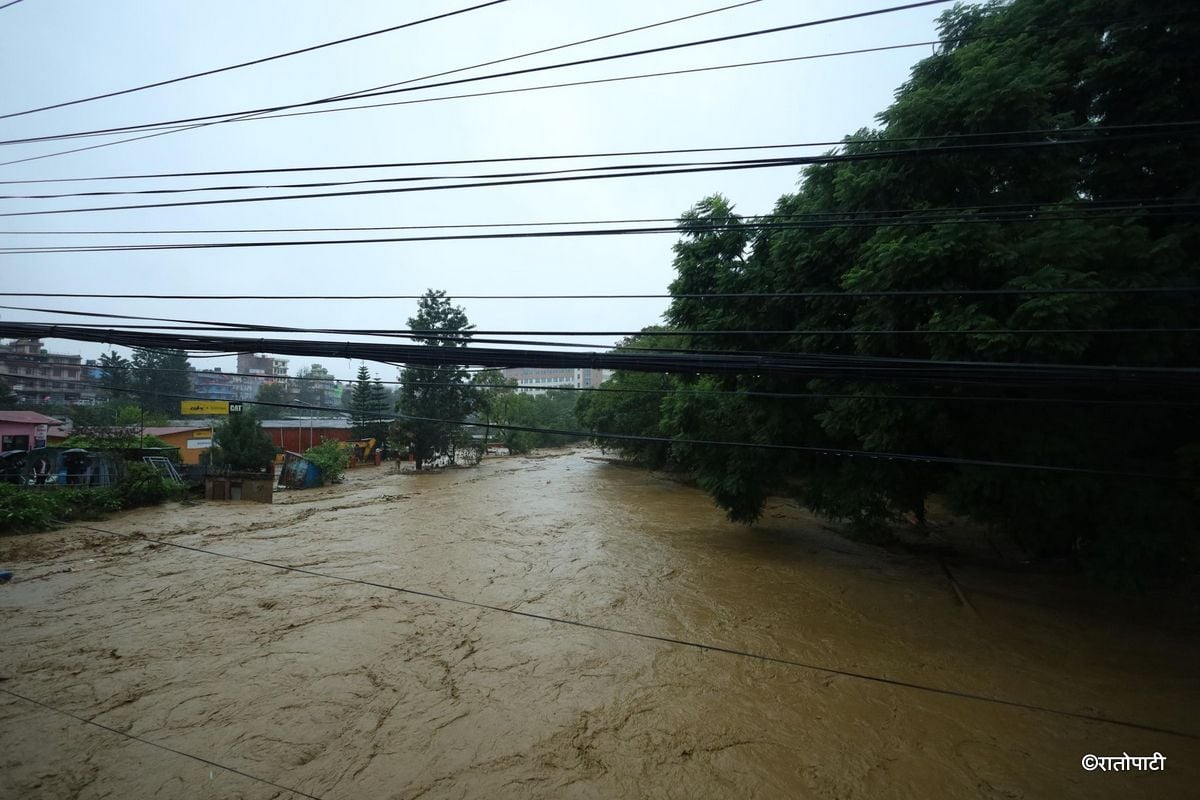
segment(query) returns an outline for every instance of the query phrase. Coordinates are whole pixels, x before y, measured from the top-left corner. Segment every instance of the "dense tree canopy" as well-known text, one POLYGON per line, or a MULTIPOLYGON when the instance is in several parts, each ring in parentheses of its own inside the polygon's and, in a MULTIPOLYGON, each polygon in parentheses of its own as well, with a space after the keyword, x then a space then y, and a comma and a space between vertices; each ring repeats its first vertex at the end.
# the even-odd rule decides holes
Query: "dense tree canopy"
POLYGON ((282 405, 288 403, 287 391, 282 383, 274 382, 263 383, 259 388, 255 400, 263 405, 254 405, 254 413, 260 419, 281 419, 291 414, 290 410, 282 405))
POLYGON ((111 399, 119 401, 127 401, 131 397, 125 390, 131 387, 132 383, 131 361, 113 350, 101 355, 98 361, 101 377, 101 383, 110 388, 105 391, 111 399))
POLYGON ((237 471, 256 471, 267 468, 275 458, 276 449, 269 436, 263 429, 257 416, 251 413, 230 414, 226 420, 215 427, 215 448, 213 456, 216 463, 237 471))
MULTIPOLYGON (((1132 137, 1119 126, 1192 119, 1200 105, 1200 20, 1190 3, 1143 4, 1094 0, 1018 0, 952 9, 940 18, 944 47, 918 64, 875 130, 858 130, 840 150, 860 155, 960 143, 945 136, 968 134, 989 148, 825 164, 807 169, 798 192, 781 197, 772 213, 811 224, 749 232, 723 196, 704 199, 681 218, 672 293, 831 291, 842 295, 822 298, 677 298, 666 316, 680 330, 795 330, 788 336, 694 337, 685 346, 703 349, 809 352, 947 360, 1145 366, 1194 366, 1198 341, 1192 334, 1003 333, 1039 329, 1097 330, 1194 326, 1200 307, 1190 294, 905 295, 874 297, 855 293, 883 291, 1190 286, 1200 284, 1200 231, 1188 217, 1149 205, 1193 196, 1200 185, 1200 155, 1195 137, 1162 131, 1132 137), (1034 139, 1080 139, 1082 144, 1002 147, 1032 129, 1072 132, 1034 139), (1144 208, 1118 215, 1089 213, 1103 204, 1127 205, 1133 200, 1144 208), (1006 222, 987 219, 996 207, 1016 212, 1006 222), (928 221, 939 209, 955 209, 952 220, 928 221)), ((660 429, 678 438, 739 440, 1179 475, 1182 459, 1200 439, 1195 415, 1187 408, 1027 401, 1170 400, 1161 395, 1118 388, 1082 396, 1065 387, 878 384, 749 377, 689 379, 681 391, 655 402, 660 429), (705 389, 850 395, 787 400, 713 393, 705 389), (934 395, 935 399, 899 399, 888 395, 934 395)), ((1033 555, 1072 555, 1102 569, 1183 566, 1195 543, 1196 503, 1179 482, 976 467, 954 467, 761 451, 675 446, 671 453, 735 520, 756 520, 769 492, 791 492, 820 512, 874 529, 901 517, 923 523, 926 498, 937 492, 958 509, 1014 535, 1033 555)), ((597 407, 630 406, 621 418, 639 430, 655 430, 653 417, 632 415, 638 400, 592 400, 584 414, 598 430, 618 423, 598 414, 597 407)))
MULTIPOLYGON (((178 415, 181 399, 189 396, 191 392, 191 367, 183 350, 163 350, 135 349, 132 360, 125 369, 130 387, 135 390, 141 404, 148 410, 161 412, 169 416, 178 415)), ((112 374, 118 376, 122 374, 122 365, 117 361, 101 368, 114 370, 112 374)))

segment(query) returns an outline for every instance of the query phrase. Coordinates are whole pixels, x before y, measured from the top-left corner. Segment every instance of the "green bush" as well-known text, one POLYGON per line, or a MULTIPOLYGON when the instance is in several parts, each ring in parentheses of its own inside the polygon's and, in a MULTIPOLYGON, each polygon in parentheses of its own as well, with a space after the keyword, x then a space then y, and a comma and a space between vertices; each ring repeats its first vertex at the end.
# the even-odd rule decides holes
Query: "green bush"
POLYGON ((158 504, 172 496, 174 485, 164 479, 156 469, 147 464, 131 463, 127 468, 124 477, 117 487, 121 507, 128 508, 158 504))
POLYGON ((33 532, 48 530, 63 522, 102 518, 104 514, 118 510, 158 504, 166 500, 185 500, 189 494, 189 488, 166 480, 152 467, 143 463, 131 463, 126 466, 124 478, 115 487, 95 488, 45 488, 23 487, 11 484, 0 484, 0 534, 33 532))
POLYGON ((340 482, 349 463, 349 454, 348 449, 336 440, 326 439, 319 444, 306 450, 302 455, 319 469, 324 483, 340 482))
POLYGON ((58 523, 75 519, 97 519, 107 512, 118 510, 123 507, 122 499, 114 489, 40 489, 26 488, 4 483, 0 488, 0 534, 33 532, 52 529, 58 523))

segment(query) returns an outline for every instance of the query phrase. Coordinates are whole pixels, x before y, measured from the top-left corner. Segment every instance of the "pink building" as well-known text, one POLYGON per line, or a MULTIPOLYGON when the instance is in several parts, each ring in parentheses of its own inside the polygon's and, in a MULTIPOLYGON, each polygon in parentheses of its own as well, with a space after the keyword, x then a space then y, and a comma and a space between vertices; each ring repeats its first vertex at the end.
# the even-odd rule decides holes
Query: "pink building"
POLYGON ((61 424, 60 420, 33 411, 0 411, 0 451, 19 450, 28 450, 46 446, 46 440, 49 427, 61 424))

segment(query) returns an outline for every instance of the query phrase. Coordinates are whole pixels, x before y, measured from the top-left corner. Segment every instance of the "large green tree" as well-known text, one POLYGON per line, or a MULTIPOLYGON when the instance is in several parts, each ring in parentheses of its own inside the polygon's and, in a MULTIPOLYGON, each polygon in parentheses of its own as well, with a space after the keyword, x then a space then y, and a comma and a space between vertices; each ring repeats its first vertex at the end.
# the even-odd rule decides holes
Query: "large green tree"
POLYGON ((284 404, 288 403, 287 391, 283 384, 278 382, 271 382, 260 385, 256 397, 256 401, 264 405, 254 405, 254 413, 260 419, 268 420, 281 419, 289 414, 290 410, 282 405, 265 405, 268 404, 284 404))
POLYGON ((126 390, 131 387, 133 379, 131 369, 132 363, 126 358, 114 350, 101 354, 98 364, 101 375, 101 383, 108 388, 104 390, 111 399, 118 401, 127 401, 131 398, 126 390))
MULTIPOLYGON (((183 350, 173 350, 135 349, 132 360, 128 367, 130 387, 135 390, 142 406, 147 410, 160 412, 170 416, 178 416, 181 398, 187 398, 191 392, 191 367, 183 350)), ((109 366, 117 371, 113 374, 120 374, 119 363, 113 362, 109 366)))
MULTIPOLYGON (((1189 120, 1200 105, 1200 17, 1190 2, 1157 3, 1151 16, 1142 4, 1109 0, 1016 0, 953 8, 939 19, 945 46, 917 65, 874 130, 857 131, 841 150, 869 159, 809 167, 799 190, 778 200, 778 220, 839 220, 748 233, 725 198, 707 198, 682 218, 673 294, 831 292, 828 298, 678 298, 667 317, 680 330, 795 330, 788 336, 695 337, 688 347, 951 360, 1176 367, 1193 366, 1199 342, 1193 334, 1024 334, 993 331, 1189 327, 1200 315, 1194 294, 1001 294, 963 298, 955 290, 1186 286, 1200 283, 1200 228, 1175 210, 1152 207, 1193 197, 1200 184, 1198 139, 1166 130, 1131 137, 1120 126, 1189 120), (997 145, 915 157, 890 151, 962 144, 961 134, 974 144, 997 145), (1079 145, 1009 146, 1031 140, 1082 139, 1079 145), (1117 214, 1088 212, 1105 204, 1133 204, 1142 208, 1117 214), (1001 131, 1062 130, 1058 136, 1005 135, 1001 131), (1015 212, 1005 222, 989 218, 997 207, 1015 212), (935 288, 944 295, 902 295, 935 288)), ((1154 473, 1178 473, 1181 449, 1200 440, 1195 415, 1170 405, 1107 405, 1029 400, 1170 400, 1147 390, 1110 388, 1082 396, 1064 387, 979 386, 951 380, 932 386, 746 376, 697 379, 663 406, 663 424, 679 438, 716 438, 1154 473), (704 388, 848 395, 787 400, 704 392, 704 388), (933 394, 943 400, 890 398, 933 394)), ((1176 482, 966 466, 950 467, 815 455, 677 447, 672 450, 734 519, 754 520, 770 491, 794 492, 817 511, 875 528, 902 516, 922 523, 926 497, 940 492, 958 509, 1010 533, 1035 555, 1071 556, 1108 571, 1149 573, 1188 563, 1181 553, 1194 552, 1195 503, 1176 482)))
MULTIPOLYGON (((401 374, 400 411, 405 417, 398 426, 411 444, 417 469, 421 469, 428 460, 443 455, 453 457, 453 433, 475 406, 476 394, 471 386, 469 373, 462 365, 446 363, 433 366, 407 366, 401 374)), ((424 332, 413 338, 425 346, 451 352, 468 344, 472 327, 465 312, 443 292, 430 289, 419 299, 417 315, 408 319, 409 329, 424 332)))
MULTIPOLYGON (((574 412, 579 424, 594 435, 595 441, 603 448, 616 450, 633 462, 655 470, 665 467, 671 462, 671 445, 663 442, 630 440, 605 437, 604 433, 630 434, 654 439, 670 437, 672 432, 665 423, 664 403, 680 385, 680 379, 670 374, 617 370, 603 385, 594 390, 580 393, 574 412)), ((640 335, 626 338, 619 343, 616 352, 637 352, 631 348, 671 347, 674 342, 667 337, 655 336, 663 328, 657 326, 644 329, 640 335)))
POLYGON ((275 458, 276 449, 269 436, 263 429, 257 416, 252 413, 230 414, 225 421, 216 426, 214 435, 215 441, 214 462, 237 471, 256 471, 267 468, 275 458))

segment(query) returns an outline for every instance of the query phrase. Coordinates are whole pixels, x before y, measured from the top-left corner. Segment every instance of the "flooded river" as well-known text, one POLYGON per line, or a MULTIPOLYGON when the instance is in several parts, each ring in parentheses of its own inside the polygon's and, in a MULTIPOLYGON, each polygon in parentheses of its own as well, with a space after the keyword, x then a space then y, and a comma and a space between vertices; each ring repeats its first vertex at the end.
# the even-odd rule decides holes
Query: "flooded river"
POLYGON ((292 790, 319 798, 556 798, 1195 797, 1200 779, 1200 647, 1193 636, 1110 601, 1089 599, 1059 578, 1009 575, 956 565, 957 591, 938 560, 855 544, 788 502, 775 501, 755 528, 731 525, 700 491, 580 452, 492 459, 475 469, 406 476, 381 467, 358 469, 341 486, 277 494, 275 506, 213 503, 146 509, 52 533, 0 539, 0 565, 16 574, 0 591, 0 798, 288 798, 292 790), (1086 771, 1082 756, 1165 756, 1161 771, 1086 771), (132 533, 264 564, 114 536, 132 533), (109 731, 15 697, 8 691, 98 723, 109 731), (288 572, 272 563, 323 574, 288 572))

